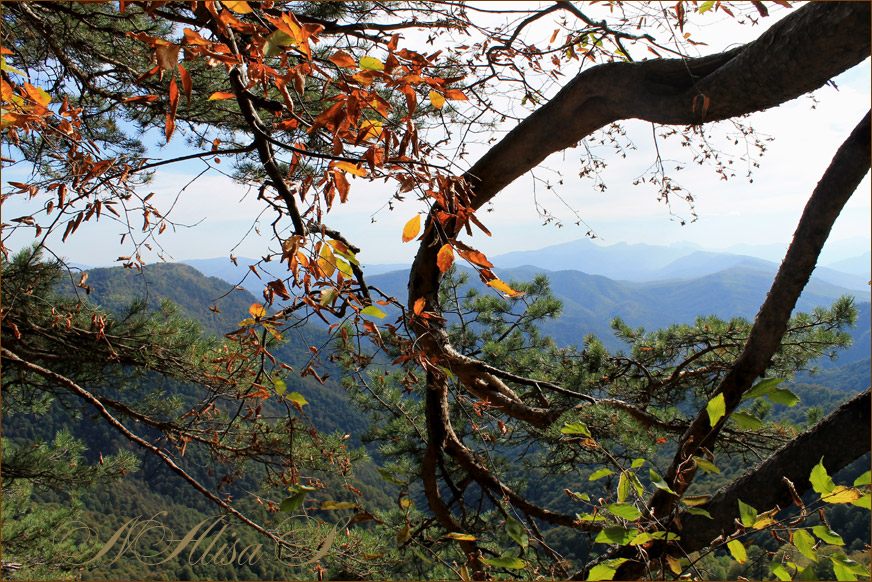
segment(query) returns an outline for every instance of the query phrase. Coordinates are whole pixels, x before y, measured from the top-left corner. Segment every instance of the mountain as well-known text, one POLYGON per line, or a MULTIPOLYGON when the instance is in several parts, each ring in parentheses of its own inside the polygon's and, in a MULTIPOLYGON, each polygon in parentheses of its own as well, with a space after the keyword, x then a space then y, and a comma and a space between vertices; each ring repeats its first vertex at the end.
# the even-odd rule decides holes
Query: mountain
POLYGON ((872 271, 872 252, 868 251, 857 256, 830 263, 827 265, 830 269, 862 276, 868 280, 872 271))

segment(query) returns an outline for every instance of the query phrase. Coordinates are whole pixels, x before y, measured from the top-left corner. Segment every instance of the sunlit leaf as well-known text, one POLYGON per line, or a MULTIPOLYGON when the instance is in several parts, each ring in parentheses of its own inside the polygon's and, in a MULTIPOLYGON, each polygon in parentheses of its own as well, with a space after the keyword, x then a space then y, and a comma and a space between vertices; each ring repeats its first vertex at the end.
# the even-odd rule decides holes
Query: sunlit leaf
POLYGON ((606 468, 602 468, 597 470, 589 476, 589 481, 594 481, 609 475, 613 474, 613 471, 606 468))
POLYGON ((636 469, 641 467, 646 461, 646 460, 642 458, 638 458, 633 461, 631 465, 631 469, 636 469))
POLYGON ((715 2, 714 0, 710 0, 703 2, 699 7, 698 11, 701 15, 702 14, 708 11, 714 6, 715 2))
POLYGON ((360 311, 361 314, 373 316, 381 319, 382 318, 387 317, 385 313, 377 307, 373 305, 371 305, 364 308, 360 311))
POLYGON ((612 503, 604 506, 609 512, 616 516, 630 521, 634 521, 640 517, 641 513, 634 505, 626 503, 612 503))
POLYGON ((853 505, 867 509, 872 509, 872 494, 866 493, 856 500, 852 502, 853 505))
POLYGON ((305 399, 299 392, 293 392, 285 396, 286 399, 297 405, 301 410, 301 407, 308 404, 308 403, 305 399))
POLYGON ((413 308, 413 312, 415 315, 419 315, 422 313, 426 303, 425 298, 421 297, 414 302, 413 308))
POLYGON ((421 225, 421 219, 420 215, 416 215, 405 224, 402 234, 402 240, 404 243, 412 240, 420 233, 421 225))
POLYGON ((273 379, 273 386, 276 391, 279 395, 283 395, 287 389, 287 385, 283 380, 279 379, 273 379))
POLYGON ((474 535, 464 533, 456 532, 451 532, 443 537, 460 541, 474 541, 477 539, 474 535))
POLYGON ((681 499, 683 503, 689 506, 695 506, 704 504, 708 502, 711 496, 708 495, 700 495, 696 496, 686 496, 681 499))
POLYGON ((563 427, 561 429, 561 433, 566 434, 581 434, 589 437, 591 436, 590 432, 588 428, 584 423, 580 422, 575 422, 573 423, 568 423, 563 427))
POLYGON ((526 567, 526 562, 516 557, 508 556, 501 556, 494 558, 481 558, 481 561, 491 566, 495 567, 511 569, 522 569, 526 567))
POLYGON ((655 540, 677 541, 681 539, 679 535, 673 532, 661 531, 657 531, 653 532, 643 532, 636 536, 630 543, 631 546, 639 546, 655 540))
POLYGON ((249 313, 256 319, 264 318, 267 314, 266 310, 263 305, 258 303, 254 303, 249 307, 249 313))
POLYGON ((234 1, 228 0, 222 0, 222 4, 231 10, 237 13, 242 14, 247 14, 253 11, 246 0, 238 0, 234 1))
POLYGON ((834 487, 834 489, 829 493, 821 496, 825 502, 834 504, 847 503, 851 503, 860 499, 864 495, 856 489, 839 485, 834 487))
POLYGON ((812 470, 809 478, 815 492, 824 495, 831 493, 835 489, 835 485, 823 465, 823 456, 817 465, 812 470))
POLYGON ((587 579, 588 581, 613 580, 618 567, 628 560, 625 558, 617 558, 615 559, 608 560, 596 565, 589 570, 587 579))
POLYGON ((233 98, 236 96, 232 93, 218 91, 213 93, 212 93, 208 99, 209 101, 216 100, 221 100, 233 98))
POLYGON ((735 421, 740 428, 746 430, 752 430, 757 429, 763 426, 763 422, 753 415, 743 412, 735 412, 731 415, 731 419, 735 421))
POLYGON ((872 472, 868 471, 859 476, 853 483, 854 487, 859 487, 872 484, 872 472))
POLYGON ((445 92, 445 98, 452 100, 468 100, 468 98, 465 94, 460 91, 456 89, 446 89, 445 92))
POLYGON ((758 513, 756 509, 740 500, 738 500, 740 515, 740 520, 745 527, 751 527, 757 518, 758 513))
POLYGON ((511 297, 516 297, 524 295, 525 293, 517 291, 513 289, 506 283, 499 279, 493 279, 486 284, 491 287, 511 297))
POLYGON ((429 93, 429 98, 432 104, 436 109, 440 109, 444 106, 445 102, 445 97, 437 92, 431 90, 429 93))
POLYGON ((747 560, 747 553, 745 548, 742 543, 738 540, 732 540, 726 544, 731 554, 736 561, 740 564, 744 564, 747 560))
POLYGON ((771 573, 779 580, 783 582, 788 582, 792 580, 792 577, 782 564, 773 561, 770 565, 771 573))
POLYGON ((798 529, 792 532, 792 543, 805 557, 813 561, 817 560, 817 553, 814 549, 815 541, 813 537, 805 529, 798 529))
POLYGON ((330 61, 338 66, 348 68, 355 68, 357 65, 353 58, 348 54, 340 50, 335 53, 329 58, 330 61))
POLYGON ((844 541, 840 535, 823 525, 817 525, 812 527, 812 530, 815 535, 827 544, 836 545, 844 545, 844 541))
POLYGON ((719 420, 725 415, 726 411, 725 399, 723 393, 719 393, 709 401, 706 407, 711 426, 714 427, 719 420))
POLYGON ((597 543, 613 544, 620 545, 626 545, 640 533, 635 529, 627 529, 620 527, 609 527, 600 531, 594 541, 597 543))
POLYGON ((321 290, 320 297, 320 305, 325 306, 330 304, 340 293, 335 289, 330 288, 326 288, 321 290))
POLYGON ((713 473, 720 474, 720 470, 714 463, 703 457, 694 457, 694 461, 697 463, 698 467, 706 473, 713 473))
POLYGON ((677 496, 677 494, 671 489, 663 478, 652 469, 649 469, 649 475, 651 482, 656 488, 660 489, 677 496))
POLYGON ((330 278, 336 270, 336 260, 329 244, 323 244, 319 252, 318 265, 325 277, 330 278))
POLYGON ((263 52, 264 56, 271 57, 279 56, 284 53, 286 48, 294 43, 294 39, 282 30, 275 30, 267 37, 264 45, 263 52))
POLYGON ((375 58, 366 56, 360 59, 359 63, 360 69, 364 70, 375 71, 380 71, 384 70, 384 64, 379 60, 375 58))
POLYGON ((762 380, 753 386, 748 392, 743 395, 743 399, 749 399, 756 398, 765 394, 775 388, 780 383, 785 380, 782 378, 768 378, 762 380))
POLYGON ((689 507, 684 510, 691 515, 696 515, 706 517, 709 519, 714 519, 709 512, 703 509, 694 507, 689 507))
POLYGON ((800 401, 799 397, 791 391, 787 389, 772 389, 766 393, 766 397, 774 402, 788 406, 794 406, 800 401))
POLYGON ((632 486, 630 482, 626 472, 622 472, 620 476, 617 490, 618 502, 624 502, 629 495, 631 486, 632 486))
POLYGON ((437 254, 437 265, 442 273, 446 272, 451 266, 454 260, 454 255, 452 247, 449 243, 442 246, 437 254))

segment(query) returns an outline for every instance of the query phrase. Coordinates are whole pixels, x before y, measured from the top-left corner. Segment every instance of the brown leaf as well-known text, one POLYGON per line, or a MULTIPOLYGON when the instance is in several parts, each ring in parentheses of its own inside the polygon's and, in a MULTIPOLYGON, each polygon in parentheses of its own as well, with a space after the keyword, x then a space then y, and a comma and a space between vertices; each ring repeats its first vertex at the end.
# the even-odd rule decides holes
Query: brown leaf
POLYGON ((171 44, 155 46, 155 56, 157 64, 160 70, 165 71, 174 70, 178 63, 178 56, 181 46, 182 45, 171 44))
POLYGON ((452 247, 450 244, 444 244, 437 254, 437 265, 442 273, 446 272, 451 266, 454 260, 454 255, 452 247))

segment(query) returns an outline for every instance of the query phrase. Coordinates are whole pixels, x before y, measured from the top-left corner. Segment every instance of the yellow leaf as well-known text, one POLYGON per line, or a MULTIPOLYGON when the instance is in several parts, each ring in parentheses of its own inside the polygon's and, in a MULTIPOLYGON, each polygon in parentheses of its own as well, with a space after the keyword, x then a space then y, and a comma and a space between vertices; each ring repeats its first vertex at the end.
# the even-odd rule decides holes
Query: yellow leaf
POLYGON ((380 71, 384 70, 384 64, 379 60, 375 58, 366 56, 360 59, 359 63, 360 69, 365 70, 376 71, 380 71))
POLYGON ((377 139, 381 136, 383 129, 383 125, 381 122, 373 120, 362 120, 360 124, 360 130, 366 132, 363 139, 368 140, 373 140, 377 139))
POLYGON ((471 535, 458 532, 453 532, 443 536, 446 538, 462 541, 475 541, 476 537, 471 535))
POLYGON ((209 101, 214 100, 220 100, 229 99, 235 97, 234 93, 222 92, 218 91, 213 93, 208 99, 209 101))
POLYGON ((431 90, 429 93, 429 97, 432 104, 436 109, 441 109, 445 103, 445 99, 442 95, 437 92, 431 90))
POLYGON ((504 282, 499 279, 495 279, 488 282, 487 284, 493 288, 511 297, 515 297, 520 296, 524 294, 523 292, 519 292, 513 289, 508 285, 504 282))
POLYGON ((222 4, 231 10, 237 13, 242 14, 247 14, 253 11, 247 2, 243 0, 237 1, 223 0, 222 4))
POLYGON ((409 220, 403 228, 402 239, 403 242, 408 242, 414 239, 418 235, 420 231, 421 225, 420 215, 416 215, 416 216, 409 220))
POLYGON ((843 486, 836 486, 831 493, 830 493, 821 497, 826 502, 835 504, 842 503, 850 503, 861 498, 862 494, 856 489, 843 486))
POLYGON ((249 313, 256 319, 258 319, 266 316, 266 310, 262 305, 258 303, 253 303, 249 309, 249 313))
POLYGON ((425 300, 422 296, 421 298, 417 299, 413 307, 413 311, 415 315, 419 315, 422 313, 425 306, 425 300))
POLYGON ((325 277, 330 278, 336 269, 335 261, 335 257, 329 245, 323 244, 319 254, 318 265, 325 277))
POLYGON ((366 176, 367 174, 366 169, 352 163, 343 161, 338 161, 333 164, 333 167, 348 173, 358 176, 366 176))
POLYGON ((452 266, 454 259, 454 255, 452 247, 450 244, 444 244, 437 254, 437 264, 441 272, 445 272, 452 266))

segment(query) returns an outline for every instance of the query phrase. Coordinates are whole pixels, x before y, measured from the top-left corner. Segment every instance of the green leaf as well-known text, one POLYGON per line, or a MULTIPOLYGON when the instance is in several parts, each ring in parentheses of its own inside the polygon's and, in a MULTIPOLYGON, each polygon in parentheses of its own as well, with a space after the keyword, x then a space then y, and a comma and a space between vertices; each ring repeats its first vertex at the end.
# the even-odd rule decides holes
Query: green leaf
POLYGON ((580 434, 591 438, 591 434, 588 428, 584 423, 580 422, 575 422, 573 423, 568 423, 561 429, 561 433, 566 434, 580 434))
POLYGON ((281 55, 284 51, 284 47, 290 46, 293 42, 293 38, 280 30, 276 30, 268 36, 264 44, 264 48, 263 50, 264 56, 273 57, 281 55))
POLYGON ((474 535, 458 532, 451 532, 443 537, 460 541, 474 541, 477 539, 474 535))
POLYGON ((724 396, 721 392, 710 400, 706 407, 711 426, 714 427, 719 420, 726 414, 726 408, 724 396))
POLYGON ((799 572, 798 580, 804 582, 817 582, 818 580, 812 564, 805 568, 799 572))
POLYGON ((647 460, 642 458, 638 458, 633 461, 631 465, 631 469, 636 469, 642 466, 646 461, 647 460))
POLYGON ((629 478, 630 482, 637 493, 640 497, 644 495, 644 488, 641 483, 638 477, 635 473, 629 473, 629 478))
POLYGON ((699 495, 697 496, 686 496, 682 498, 682 502, 690 506, 702 505, 708 502, 711 496, 705 495, 699 495))
POLYGON ((852 504, 867 509, 872 509, 872 495, 871 496, 868 492, 858 499, 852 502, 852 504))
POLYGON ((714 6, 715 2, 714 0, 710 0, 703 2, 699 7, 698 13, 702 14, 708 11, 714 6))
POLYGON ((690 507, 685 509, 688 514, 695 515, 703 516, 708 518, 713 520, 713 518, 708 511, 698 508, 694 507, 690 507))
POLYGON ((591 581, 608 580, 612 580, 619 566, 628 560, 625 558, 615 558, 617 559, 608 560, 594 566, 589 572, 586 580, 591 581))
POLYGON ((838 552, 831 555, 830 558, 833 563, 834 567, 838 565, 846 572, 866 578, 870 577, 869 571, 861 564, 849 558, 842 553, 838 552))
POLYGON ((731 419, 735 421, 740 428, 744 430, 754 430, 763 426, 763 422, 753 415, 743 412, 735 412, 731 415, 731 419))
POLYGON ((622 472, 620 476, 617 490, 618 502, 625 502, 629 494, 631 485, 628 477, 626 472, 622 472))
POLYGON ((633 505, 625 503, 612 503, 604 506, 611 513, 616 516, 633 522, 641 516, 641 512, 633 505))
POLYGON ((385 313, 377 307, 373 305, 371 305, 364 308, 360 311, 361 314, 373 316, 381 319, 382 318, 387 317, 385 313))
POLYGON ((7 63, 4 57, 0 56, 0 70, 11 72, 25 77, 29 76, 24 72, 11 66, 7 63))
POLYGON ((338 290, 330 288, 332 289, 322 289, 320 301, 320 305, 325 306, 331 303, 339 294, 338 290))
POLYGON ((840 535, 823 525, 812 526, 812 530, 815 535, 827 544, 843 546, 844 542, 840 535))
POLYGON ((823 465, 823 456, 818 464, 812 469, 810 476, 810 481, 815 492, 825 496, 830 493, 835 489, 835 485, 823 465))
POLYGON ((593 515, 585 513, 583 514, 576 514, 576 519, 579 521, 589 521, 593 522, 604 521, 608 521, 605 517, 601 515, 593 515))
POLYGON ((331 501, 330 500, 322 502, 320 509, 323 510, 332 510, 351 509, 356 507, 356 504, 353 502, 345 502, 331 501))
POLYGON ((526 562, 516 557, 508 556, 502 556, 495 558, 481 558, 481 561, 494 567, 513 569, 522 569, 526 567, 526 562))
POLYGON ((766 394, 767 397, 774 402, 789 406, 794 406, 800 401, 799 397, 788 389, 773 389, 766 394))
POLYGON ((859 487, 872 484, 872 477, 869 476, 872 475, 871 471, 867 471, 864 473, 855 480, 853 484, 855 487, 859 487))
POLYGON ((808 560, 817 561, 817 553, 813 548, 815 544, 814 538, 805 529, 796 529, 792 535, 792 543, 808 560))
POLYGON ((299 392, 293 392, 286 396, 285 397, 286 399, 296 404, 301 407, 309 403, 305 399, 299 392))
POLYGON ((649 469, 649 475, 651 482, 656 488, 660 489, 677 496, 677 495, 668 485, 663 478, 652 469, 649 469))
POLYGON ((506 529, 508 536, 520 546, 526 548, 529 543, 529 539, 523 524, 510 516, 508 516, 506 522, 506 529))
POLYGON ((359 65, 362 70, 380 71, 384 70, 384 64, 379 60, 375 58, 366 56, 360 59, 359 65))
POLYGON ((273 386, 276 391, 279 395, 283 395, 287 389, 287 385, 283 380, 279 379, 273 379, 273 386))
POLYGON ((779 580, 783 582, 788 582, 792 580, 792 577, 782 564, 775 562, 770 563, 770 568, 773 575, 779 580))
POLYGON ((409 524, 404 524, 397 532, 396 540, 398 544, 402 544, 410 539, 411 535, 410 528, 409 524))
POLYGON ((627 529, 619 527, 609 527, 600 531, 594 541, 597 543, 613 544, 622 545, 627 545, 639 532, 635 529, 627 529))
POLYGON ((755 508, 739 500, 738 501, 740 516, 740 522, 746 527, 752 527, 757 518, 758 513, 755 508))
POLYGON ((713 463, 707 459, 702 457, 693 457, 699 468, 703 470, 705 473, 709 474, 713 473, 720 474, 719 468, 713 463))
POLYGON ((631 546, 636 546, 641 545, 653 540, 660 540, 675 541, 680 540, 680 536, 674 532, 660 531, 653 532, 643 532, 636 536, 630 543, 631 546))
POLYGON ((279 508, 280 512, 292 512, 298 509, 302 504, 308 492, 306 491, 299 490, 283 500, 279 508))
POLYGON ((594 481, 612 474, 614 472, 606 468, 601 468, 596 471, 589 476, 589 481, 594 481))
POLYGON ((762 396, 772 390, 780 383, 785 380, 782 378, 770 378, 762 380, 755 385, 743 396, 743 400, 756 398, 762 396))
POLYGON ((337 258, 335 263, 337 268, 345 277, 350 279, 354 277, 354 275, 351 266, 345 261, 337 258))
POLYGON ((404 486, 408 485, 408 481, 404 481, 397 477, 391 472, 386 469, 380 467, 376 469, 380 475, 382 479, 390 483, 400 486, 404 486))
POLYGON ((726 544, 731 554, 736 561, 740 564, 744 564, 747 560, 747 554, 745 548, 742 543, 738 540, 732 540, 726 544))

